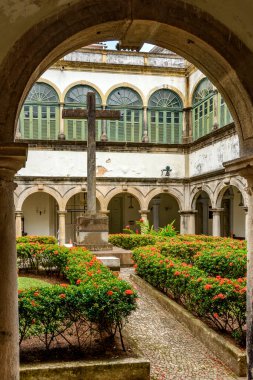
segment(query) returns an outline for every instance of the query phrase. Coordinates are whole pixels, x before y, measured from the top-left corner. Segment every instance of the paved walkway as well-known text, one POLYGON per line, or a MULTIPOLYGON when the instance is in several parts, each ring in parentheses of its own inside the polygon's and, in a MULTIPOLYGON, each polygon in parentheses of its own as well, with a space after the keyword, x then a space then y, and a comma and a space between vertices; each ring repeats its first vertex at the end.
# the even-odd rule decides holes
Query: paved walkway
MULTIPOLYGON (((223 366, 221 362, 200 342, 182 325, 168 312, 164 310, 155 299, 149 296, 139 289, 138 286, 134 285, 139 292, 138 309, 129 319, 129 322, 125 328, 134 341, 137 347, 142 353, 144 357, 150 360, 151 364, 151 380, 227 380, 238 379, 230 370, 223 366)), ((121 269, 121 277, 131 282, 129 278, 130 273, 134 273, 132 269, 121 269)))

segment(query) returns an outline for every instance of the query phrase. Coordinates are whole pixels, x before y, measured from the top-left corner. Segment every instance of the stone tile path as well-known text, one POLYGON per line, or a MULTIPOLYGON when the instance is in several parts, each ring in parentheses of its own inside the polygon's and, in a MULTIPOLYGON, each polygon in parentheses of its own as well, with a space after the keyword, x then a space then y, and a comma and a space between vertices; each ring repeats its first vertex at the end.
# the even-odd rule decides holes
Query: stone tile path
MULTIPOLYGON (((228 368, 224 367, 218 359, 182 325, 170 314, 162 308, 156 300, 143 292, 134 284, 139 293, 138 310, 129 318, 129 322, 125 328, 126 332, 132 339, 138 350, 142 352, 143 356, 150 360, 151 364, 151 380, 227 380, 238 379, 228 368)), ((130 273, 133 273, 133 269, 121 269, 121 277, 131 282, 129 278, 130 273)))

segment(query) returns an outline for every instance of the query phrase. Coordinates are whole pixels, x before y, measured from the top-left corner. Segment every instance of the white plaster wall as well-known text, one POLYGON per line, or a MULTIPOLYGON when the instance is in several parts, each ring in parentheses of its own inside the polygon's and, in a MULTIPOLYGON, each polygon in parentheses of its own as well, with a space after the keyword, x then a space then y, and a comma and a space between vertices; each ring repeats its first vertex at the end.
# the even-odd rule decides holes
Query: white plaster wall
POLYGON ((112 86, 125 82, 137 87, 144 95, 145 97, 149 96, 150 91, 165 86, 169 86, 176 87, 181 93, 185 94, 185 78, 178 76, 171 76, 145 75, 137 74, 119 73, 97 72, 71 71, 53 69, 49 69, 42 75, 41 79, 47 79, 54 83, 60 90, 63 93, 66 88, 74 82, 85 81, 91 82, 99 88, 104 95, 112 86))
POLYGON ((243 208, 239 206, 239 205, 241 201, 240 193, 238 192, 236 188, 234 188, 233 210, 233 234, 237 237, 245 237, 245 212, 243 208))
MULTIPOLYGON (((172 170, 170 176, 173 178, 181 178, 185 176, 185 162, 183 154, 130 153, 126 152, 97 152, 97 169, 99 177, 104 177, 145 178, 161 177, 161 170, 169 165, 172 170)), ((29 150, 26 167, 20 170, 17 175, 22 176, 45 177, 82 177, 87 175, 87 152, 82 152, 37 150, 29 150)))
POLYGON ((50 200, 50 195, 43 193, 37 193, 29 196, 25 201, 22 208, 23 212, 24 222, 24 231, 29 235, 50 235, 54 234, 54 218, 55 216, 53 208, 54 204, 53 200, 50 200), (41 215, 35 210, 42 211, 41 215))
POLYGON ((218 170, 223 168, 223 162, 225 162, 239 157, 239 143, 238 136, 234 135, 226 139, 213 144, 193 152, 189 156, 189 175, 190 177, 218 170))

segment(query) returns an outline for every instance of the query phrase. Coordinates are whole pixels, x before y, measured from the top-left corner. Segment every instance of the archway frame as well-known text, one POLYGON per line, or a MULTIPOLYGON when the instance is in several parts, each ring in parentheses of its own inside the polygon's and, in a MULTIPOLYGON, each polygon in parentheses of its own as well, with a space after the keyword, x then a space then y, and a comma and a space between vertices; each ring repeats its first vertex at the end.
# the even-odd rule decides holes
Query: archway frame
POLYGON ((204 10, 188 2, 171 0, 161 1, 154 8, 152 0, 119 0, 116 5, 114 0, 97 0, 96 8, 93 2, 81 0, 77 1, 71 0, 66 4, 56 3, 38 13, 27 23, 25 18, 17 32, 16 41, 12 44, 0 66, 0 80, 1 84, 0 95, 2 110, 0 117, 0 141, 9 142, 14 140, 16 123, 23 102, 31 86, 50 65, 62 56, 79 47, 100 41, 117 39, 136 42, 140 44, 144 41, 149 42, 174 51, 183 56, 198 67, 215 85, 227 104, 234 120, 240 139, 240 143, 243 153, 253 152, 253 77, 246 74, 253 71, 253 52, 227 27, 204 10), (240 56, 244 57, 243 66, 238 56, 238 47, 240 47, 240 56), (8 77, 5 73, 8 66, 8 77))

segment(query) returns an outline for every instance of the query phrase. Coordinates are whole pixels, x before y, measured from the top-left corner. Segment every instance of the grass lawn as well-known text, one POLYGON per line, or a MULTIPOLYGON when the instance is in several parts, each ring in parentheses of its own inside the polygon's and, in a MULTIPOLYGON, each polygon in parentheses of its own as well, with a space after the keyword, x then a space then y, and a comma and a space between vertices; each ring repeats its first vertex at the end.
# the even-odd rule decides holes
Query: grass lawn
POLYGON ((32 288, 40 287, 44 287, 51 286, 51 284, 50 283, 39 279, 27 277, 18 277, 18 289, 21 290, 32 288))

